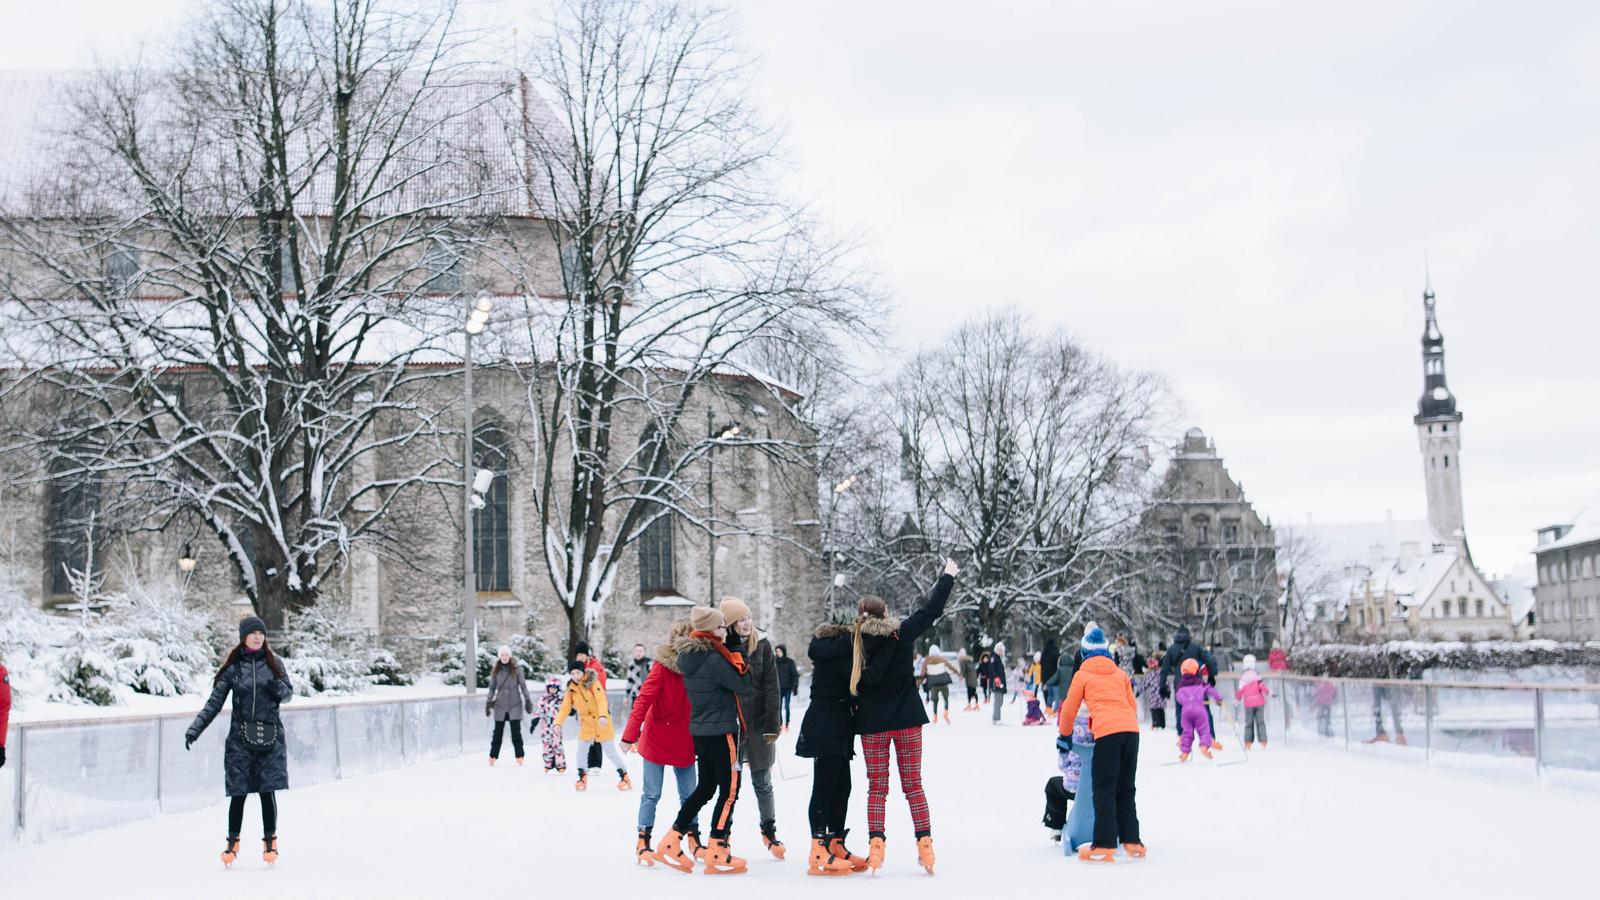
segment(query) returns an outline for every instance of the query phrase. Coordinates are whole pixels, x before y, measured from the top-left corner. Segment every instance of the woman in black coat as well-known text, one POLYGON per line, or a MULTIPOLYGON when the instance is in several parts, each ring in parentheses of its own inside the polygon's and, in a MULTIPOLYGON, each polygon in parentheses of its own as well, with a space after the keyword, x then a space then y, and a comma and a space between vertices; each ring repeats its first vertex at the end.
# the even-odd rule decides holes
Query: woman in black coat
POLYGON ((292 697, 293 690, 281 661, 267 645, 264 622, 257 617, 246 617, 239 625, 240 642, 228 655, 215 677, 212 694, 187 731, 184 749, 188 750, 217 716, 225 700, 232 694, 232 711, 224 753, 225 791, 230 798, 227 843, 221 859, 226 867, 236 859, 246 797, 249 793, 259 794, 263 826, 263 859, 270 865, 277 860, 275 792, 288 789, 287 752, 279 705, 292 697))
POLYGON ((850 691, 852 660, 852 626, 825 623, 818 627, 807 651, 813 666, 809 703, 802 720, 795 750, 796 756, 813 759, 814 779, 808 810, 811 832, 808 874, 841 875, 866 868, 866 860, 849 852, 843 843, 849 831, 844 827, 852 788, 850 762, 854 754, 855 732, 855 703, 850 691))
POLYGON ((851 690, 858 702, 856 725, 860 734, 868 778, 869 868, 881 868, 884 849, 885 806, 888 790, 890 747, 894 748, 901 786, 910 806, 920 863, 931 875, 934 862, 927 800, 921 784, 922 727, 929 721, 918 693, 913 665, 916 642, 943 613, 959 566, 947 558, 942 575, 919 607, 903 621, 888 616, 884 603, 876 597, 863 598, 853 633, 851 690))

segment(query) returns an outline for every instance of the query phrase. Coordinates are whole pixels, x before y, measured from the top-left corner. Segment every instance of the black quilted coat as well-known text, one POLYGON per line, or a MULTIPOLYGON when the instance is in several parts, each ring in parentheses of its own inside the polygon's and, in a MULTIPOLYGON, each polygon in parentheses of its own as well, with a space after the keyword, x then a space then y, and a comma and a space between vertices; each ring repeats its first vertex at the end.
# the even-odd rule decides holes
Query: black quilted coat
POLYGON ((222 672, 209 699, 187 731, 189 741, 196 740, 218 715, 226 698, 232 693, 232 709, 229 734, 226 739, 224 762, 226 795, 233 796, 288 789, 287 750, 279 706, 291 698, 293 690, 288 678, 275 678, 262 653, 241 652, 236 661, 222 672), (278 738, 271 750, 253 751, 244 745, 239 735, 240 724, 252 718, 257 721, 274 723, 278 738))

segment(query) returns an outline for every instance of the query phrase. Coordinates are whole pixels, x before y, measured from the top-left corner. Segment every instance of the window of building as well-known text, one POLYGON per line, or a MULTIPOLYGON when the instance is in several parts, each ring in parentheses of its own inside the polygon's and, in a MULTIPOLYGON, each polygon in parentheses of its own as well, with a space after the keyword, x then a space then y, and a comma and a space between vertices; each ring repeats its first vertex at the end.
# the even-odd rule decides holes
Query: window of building
POLYGON ((103 264, 105 280, 110 291, 119 294, 127 294, 137 279, 140 268, 140 255, 137 249, 124 246, 114 246, 107 255, 103 264))
POLYGON ((674 588, 673 519, 670 511, 657 516, 641 533, 638 540, 640 591, 645 594, 672 592, 674 588))
POLYGON ((1223 522, 1223 542, 1229 544, 1235 544, 1239 543, 1239 524, 1235 522, 1223 522))
POLYGON ((577 243, 568 241, 562 244, 560 255, 560 261, 564 291, 569 298, 576 298, 582 293, 584 276, 583 275, 581 250, 577 243))
POLYGON ((1210 579, 1212 573, 1211 564, 1209 560, 1201 560, 1197 562, 1196 569, 1197 577, 1202 580, 1210 579))
POLYGON ((1196 543, 1203 544, 1209 543, 1209 524, 1203 521, 1195 522, 1196 543))
POLYGON ((1476 616, 1480 618, 1484 617, 1484 601, 1480 599, 1475 601, 1476 616))
POLYGON ((442 240, 437 240, 431 246, 424 259, 424 267, 429 276, 424 285, 424 290, 437 293, 452 293, 462 289, 464 271, 465 267, 463 254, 460 249, 442 240))
POLYGON ((1447 454, 1443 456, 1443 467, 1447 469, 1449 466, 1449 457, 1447 454))
POLYGON ((487 426, 476 431, 474 445, 475 468, 489 470, 496 473, 483 497, 484 506, 475 511, 473 518, 473 536, 475 580, 479 592, 508 592, 511 588, 510 570, 509 497, 509 442, 505 433, 495 426, 487 426))
POLYGON ((48 536, 52 594, 71 595, 77 582, 84 577, 91 578, 100 571, 102 563, 99 554, 94 552, 102 529, 98 522, 100 487, 99 482, 81 475, 62 475, 51 482, 50 517, 48 536))

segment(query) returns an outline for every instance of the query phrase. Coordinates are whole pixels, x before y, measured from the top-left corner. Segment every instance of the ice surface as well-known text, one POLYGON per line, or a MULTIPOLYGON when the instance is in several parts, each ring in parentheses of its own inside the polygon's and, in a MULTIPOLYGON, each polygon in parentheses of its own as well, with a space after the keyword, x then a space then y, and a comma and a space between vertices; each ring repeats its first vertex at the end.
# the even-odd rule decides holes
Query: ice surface
MULTIPOLYGON (((1175 765, 1174 733, 1145 731, 1141 751, 1138 801, 1149 860, 1103 866, 1065 860, 1040 823, 1044 781, 1056 772, 1052 729, 1019 727, 1008 709, 1006 727, 991 727, 988 712, 955 713, 956 725, 926 728, 925 773, 939 863, 934 881, 917 869, 905 802, 891 792, 887 865, 878 876, 830 880, 828 890, 895 900, 926 900, 931 891, 962 897, 1048 892, 1120 897, 1266 893, 1298 898, 1393 896, 1508 897, 1534 891, 1579 896, 1590 884, 1593 794, 1443 772, 1386 758, 1275 745, 1244 758, 1225 720, 1218 720, 1223 749, 1216 761, 1175 765), (1504 838, 1506 829, 1538 830, 1538 853, 1520 855, 1504 838)), ((576 793, 570 776, 542 775, 534 752, 527 767, 485 765, 488 719, 468 719, 469 755, 291 791, 280 796, 282 860, 270 871, 258 860, 254 800, 246 813, 245 854, 230 872, 217 863, 226 811, 217 773, 206 807, 22 848, 0 849, 5 897, 436 897, 499 896, 505 892, 691 898, 748 896, 749 891, 817 889, 802 871, 809 764, 792 755, 794 732, 782 737, 777 792, 780 834, 791 847, 788 861, 774 862, 759 851, 755 798, 746 791, 736 811, 735 850, 751 858, 751 873, 721 880, 635 867, 630 858, 639 792, 614 791, 611 772, 597 772, 587 793, 576 793)), ((852 843, 865 848, 865 777, 858 757, 851 814, 852 843)), ((677 798, 669 785, 657 818, 664 831, 677 798)), ((380 742, 392 734, 392 724, 377 720, 365 736, 380 742)), ((340 741, 359 716, 353 707, 340 712, 340 741)), ((1370 717, 1370 709, 1352 709, 1352 725, 1370 717)), ((639 759, 628 757, 638 782, 639 759)))

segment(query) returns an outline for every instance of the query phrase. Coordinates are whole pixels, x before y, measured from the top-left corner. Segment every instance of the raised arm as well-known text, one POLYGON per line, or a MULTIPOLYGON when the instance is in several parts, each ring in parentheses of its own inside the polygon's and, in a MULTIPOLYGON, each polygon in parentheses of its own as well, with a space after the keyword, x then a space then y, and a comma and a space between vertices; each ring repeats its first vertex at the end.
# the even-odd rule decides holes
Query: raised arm
POLYGON ((942 616, 953 587, 954 576, 960 570, 953 560, 947 559, 943 573, 927 596, 915 611, 901 623, 900 639, 904 641, 915 641, 942 616))

